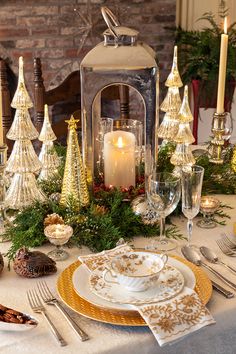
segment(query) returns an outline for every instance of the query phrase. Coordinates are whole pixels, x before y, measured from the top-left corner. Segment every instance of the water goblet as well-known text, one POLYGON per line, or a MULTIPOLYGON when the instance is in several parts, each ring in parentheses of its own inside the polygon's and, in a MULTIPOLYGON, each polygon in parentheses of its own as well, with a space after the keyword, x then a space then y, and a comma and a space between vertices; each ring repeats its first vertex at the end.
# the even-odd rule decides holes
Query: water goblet
POLYGON ((188 219, 187 224, 187 228, 188 238, 187 245, 190 246, 191 237, 192 237, 193 222, 193 218, 196 217, 200 210, 201 197, 203 177, 204 175, 204 168, 200 166, 195 165, 193 166, 188 166, 188 168, 182 170, 182 211, 185 217, 188 219))
POLYGON ((160 235, 159 239, 154 241, 151 246, 148 247, 148 249, 157 249, 161 251, 169 251, 174 249, 178 246, 175 240, 168 239, 165 235, 165 218, 173 212, 177 206, 180 199, 181 193, 181 185, 180 178, 170 173, 155 173, 149 177, 147 192, 148 201, 152 208, 154 209, 160 220, 160 235))
POLYGON ((62 245, 66 244, 72 235, 73 233, 73 229, 71 226, 63 224, 53 224, 46 227, 45 226, 44 232, 45 236, 49 239, 50 243, 56 245, 56 248, 48 253, 48 256, 55 260, 56 261, 61 261, 67 259, 69 255, 62 247, 62 245))

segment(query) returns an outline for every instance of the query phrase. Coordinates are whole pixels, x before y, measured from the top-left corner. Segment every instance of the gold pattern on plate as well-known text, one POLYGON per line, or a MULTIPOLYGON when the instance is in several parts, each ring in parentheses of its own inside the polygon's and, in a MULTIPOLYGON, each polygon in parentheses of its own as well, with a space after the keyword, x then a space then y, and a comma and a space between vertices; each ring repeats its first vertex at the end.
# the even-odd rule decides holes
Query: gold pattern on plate
MULTIPOLYGON (((101 322, 125 326, 146 326, 146 324, 138 312, 134 311, 117 310, 106 309, 94 305, 84 299, 77 294, 73 288, 72 277, 74 272, 81 263, 80 261, 76 261, 66 268, 60 275, 57 282, 57 290, 62 301, 70 308, 76 312, 84 316, 101 322)), ((189 267, 194 273, 196 280, 195 290, 203 303, 206 304, 210 300, 212 293, 212 285, 210 280, 206 274, 201 268, 194 265, 181 257, 175 256, 171 256, 189 267)))

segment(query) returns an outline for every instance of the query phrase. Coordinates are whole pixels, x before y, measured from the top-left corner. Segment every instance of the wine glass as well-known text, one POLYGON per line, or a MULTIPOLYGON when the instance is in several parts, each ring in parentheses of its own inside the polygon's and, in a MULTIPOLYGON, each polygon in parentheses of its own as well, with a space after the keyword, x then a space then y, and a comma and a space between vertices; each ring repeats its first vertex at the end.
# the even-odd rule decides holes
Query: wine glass
POLYGON ((201 197, 202 185, 204 173, 204 168, 200 166, 194 165, 195 166, 190 166, 186 169, 183 169, 182 174, 182 211, 185 217, 188 219, 187 224, 187 228, 188 238, 187 245, 190 246, 191 239, 193 226, 193 218, 196 217, 200 210, 201 197))
POLYGON ((46 227, 45 226, 44 232, 45 236, 49 239, 50 243, 56 245, 56 248, 48 253, 48 256, 55 260, 56 261, 61 261, 67 259, 69 255, 64 249, 63 251, 62 245, 66 244, 72 235, 73 233, 73 229, 71 226, 63 224, 53 224, 46 227))
POLYGON ((147 248, 152 249, 157 249, 161 251, 169 251, 175 249, 177 245, 176 241, 166 238, 165 233, 165 217, 172 213, 175 209, 180 199, 181 193, 181 187, 180 178, 171 173, 155 173, 149 177, 147 192, 148 201, 160 219, 160 235, 159 239, 154 241, 152 245, 147 248))

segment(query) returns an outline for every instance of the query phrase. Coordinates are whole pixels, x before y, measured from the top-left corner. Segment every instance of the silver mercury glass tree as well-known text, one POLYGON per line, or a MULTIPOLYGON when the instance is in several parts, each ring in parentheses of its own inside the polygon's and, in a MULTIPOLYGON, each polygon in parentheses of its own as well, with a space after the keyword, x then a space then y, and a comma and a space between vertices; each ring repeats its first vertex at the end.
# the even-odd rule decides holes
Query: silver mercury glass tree
POLYGON ((190 109, 188 95, 188 87, 186 84, 184 90, 184 95, 181 107, 178 115, 179 127, 178 131, 173 141, 177 144, 175 150, 172 156, 170 161, 175 167, 174 172, 176 175, 180 175, 183 168, 187 169, 195 163, 195 159, 192 153, 190 145, 195 141, 189 123, 193 121, 193 117, 190 109))
POLYGON ((11 174, 13 174, 10 185, 7 191, 5 201, 6 205, 12 209, 21 209, 31 204, 36 200, 43 201, 47 198, 45 196, 38 186, 35 176, 41 169, 41 163, 36 154, 31 141, 38 137, 38 133, 31 120, 28 109, 34 106, 27 91, 24 80, 23 65, 23 57, 19 57, 19 71, 18 86, 12 101, 11 106, 16 109, 14 120, 10 129, 7 134, 7 138, 15 141, 13 149, 6 166, 6 171, 11 174))
POLYGON ((169 141, 173 141, 176 134, 177 134, 179 125, 178 117, 178 113, 181 106, 181 99, 179 93, 179 88, 183 86, 178 69, 177 46, 174 46, 174 51, 172 67, 171 71, 166 80, 165 84, 168 88, 167 94, 160 107, 161 110, 165 112, 162 123, 160 125, 157 131, 158 137, 163 139, 162 145, 164 145, 169 141))
POLYGON ((57 139, 55 134, 52 129, 49 117, 48 109, 48 105, 44 104, 44 120, 42 128, 38 139, 43 142, 41 150, 39 156, 39 160, 40 160, 42 164, 42 168, 40 174, 38 178, 40 180, 46 180, 53 176, 56 173, 60 163, 59 158, 54 148, 54 143, 52 142, 57 139))

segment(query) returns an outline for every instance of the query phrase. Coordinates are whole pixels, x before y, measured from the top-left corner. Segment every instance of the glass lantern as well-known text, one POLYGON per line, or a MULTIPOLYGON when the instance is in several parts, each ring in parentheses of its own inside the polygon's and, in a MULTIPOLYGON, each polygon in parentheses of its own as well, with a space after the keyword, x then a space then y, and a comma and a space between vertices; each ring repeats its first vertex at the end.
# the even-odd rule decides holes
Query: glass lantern
POLYGON ((155 163, 157 156, 156 130, 158 125, 159 70, 155 58, 155 52, 146 44, 138 40, 138 31, 121 26, 112 12, 107 7, 102 7, 101 11, 108 28, 104 33, 104 41, 100 43, 87 54, 82 61, 80 69, 81 79, 82 145, 83 158, 86 168, 88 185, 92 189, 96 180, 102 177, 106 185, 118 186, 127 188, 137 183, 137 176, 140 172, 139 165, 144 164, 144 174, 148 175, 151 165, 155 163), (116 119, 102 117, 101 97, 102 91, 111 86, 124 86, 137 94, 143 106, 143 116, 136 119, 116 119), (145 158, 141 160, 141 156, 148 157, 148 165, 145 158))

